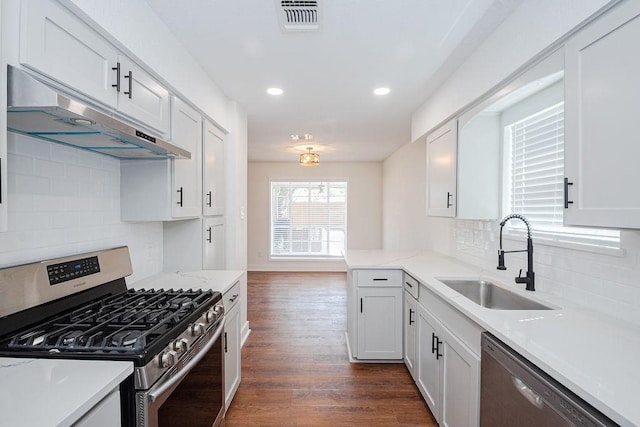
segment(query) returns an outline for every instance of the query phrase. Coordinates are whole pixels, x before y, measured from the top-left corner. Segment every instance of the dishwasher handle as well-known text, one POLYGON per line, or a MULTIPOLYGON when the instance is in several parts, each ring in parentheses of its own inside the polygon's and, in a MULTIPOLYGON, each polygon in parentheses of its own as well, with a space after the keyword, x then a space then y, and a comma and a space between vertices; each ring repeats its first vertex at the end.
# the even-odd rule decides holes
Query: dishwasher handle
POLYGON ((544 402, 542 398, 535 392, 530 388, 521 380, 515 376, 512 376, 512 381, 514 386, 523 397, 528 400, 531 404, 540 409, 544 408, 544 402))

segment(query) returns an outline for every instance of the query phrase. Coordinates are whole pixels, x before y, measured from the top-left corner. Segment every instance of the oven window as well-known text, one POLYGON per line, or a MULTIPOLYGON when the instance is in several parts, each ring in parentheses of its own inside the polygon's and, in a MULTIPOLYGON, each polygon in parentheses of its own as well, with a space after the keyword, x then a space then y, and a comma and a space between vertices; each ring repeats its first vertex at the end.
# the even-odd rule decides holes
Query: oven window
POLYGON ((218 338, 209 352, 188 374, 158 410, 158 423, 160 427, 178 426, 183 425, 193 427, 212 427, 219 413, 224 407, 224 392, 222 339, 218 338))

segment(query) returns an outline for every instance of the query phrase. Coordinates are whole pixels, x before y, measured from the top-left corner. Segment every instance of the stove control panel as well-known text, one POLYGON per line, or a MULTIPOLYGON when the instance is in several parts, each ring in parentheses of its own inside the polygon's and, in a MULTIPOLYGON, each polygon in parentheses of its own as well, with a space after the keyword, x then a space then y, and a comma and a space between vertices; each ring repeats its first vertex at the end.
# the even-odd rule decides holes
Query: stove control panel
POLYGON ((97 256, 91 257, 54 264, 47 266, 47 271, 49 282, 51 286, 71 280, 100 272, 100 268, 97 256))

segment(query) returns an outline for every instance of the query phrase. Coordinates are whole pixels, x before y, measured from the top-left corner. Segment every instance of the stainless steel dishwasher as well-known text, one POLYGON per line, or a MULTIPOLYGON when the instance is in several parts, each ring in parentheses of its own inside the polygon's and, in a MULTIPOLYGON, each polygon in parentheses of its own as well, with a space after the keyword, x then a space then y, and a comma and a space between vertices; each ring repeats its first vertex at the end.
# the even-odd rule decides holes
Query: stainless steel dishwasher
POLYGON ((481 426, 488 427, 511 426, 525 427, 584 426, 613 426, 617 425, 591 406, 492 335, 486 332, 482 335, 481 374, 481 426))

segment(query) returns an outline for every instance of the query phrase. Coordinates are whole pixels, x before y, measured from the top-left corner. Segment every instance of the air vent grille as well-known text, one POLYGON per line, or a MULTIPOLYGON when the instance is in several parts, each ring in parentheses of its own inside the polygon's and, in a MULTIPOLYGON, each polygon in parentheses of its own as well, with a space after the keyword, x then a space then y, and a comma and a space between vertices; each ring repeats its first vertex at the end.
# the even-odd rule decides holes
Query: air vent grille
POLYGON ((319 5, 317 0, 277 0, 279 11, 279 19, 281 29, 286 32, 299 31, 319 31, 319 5))

